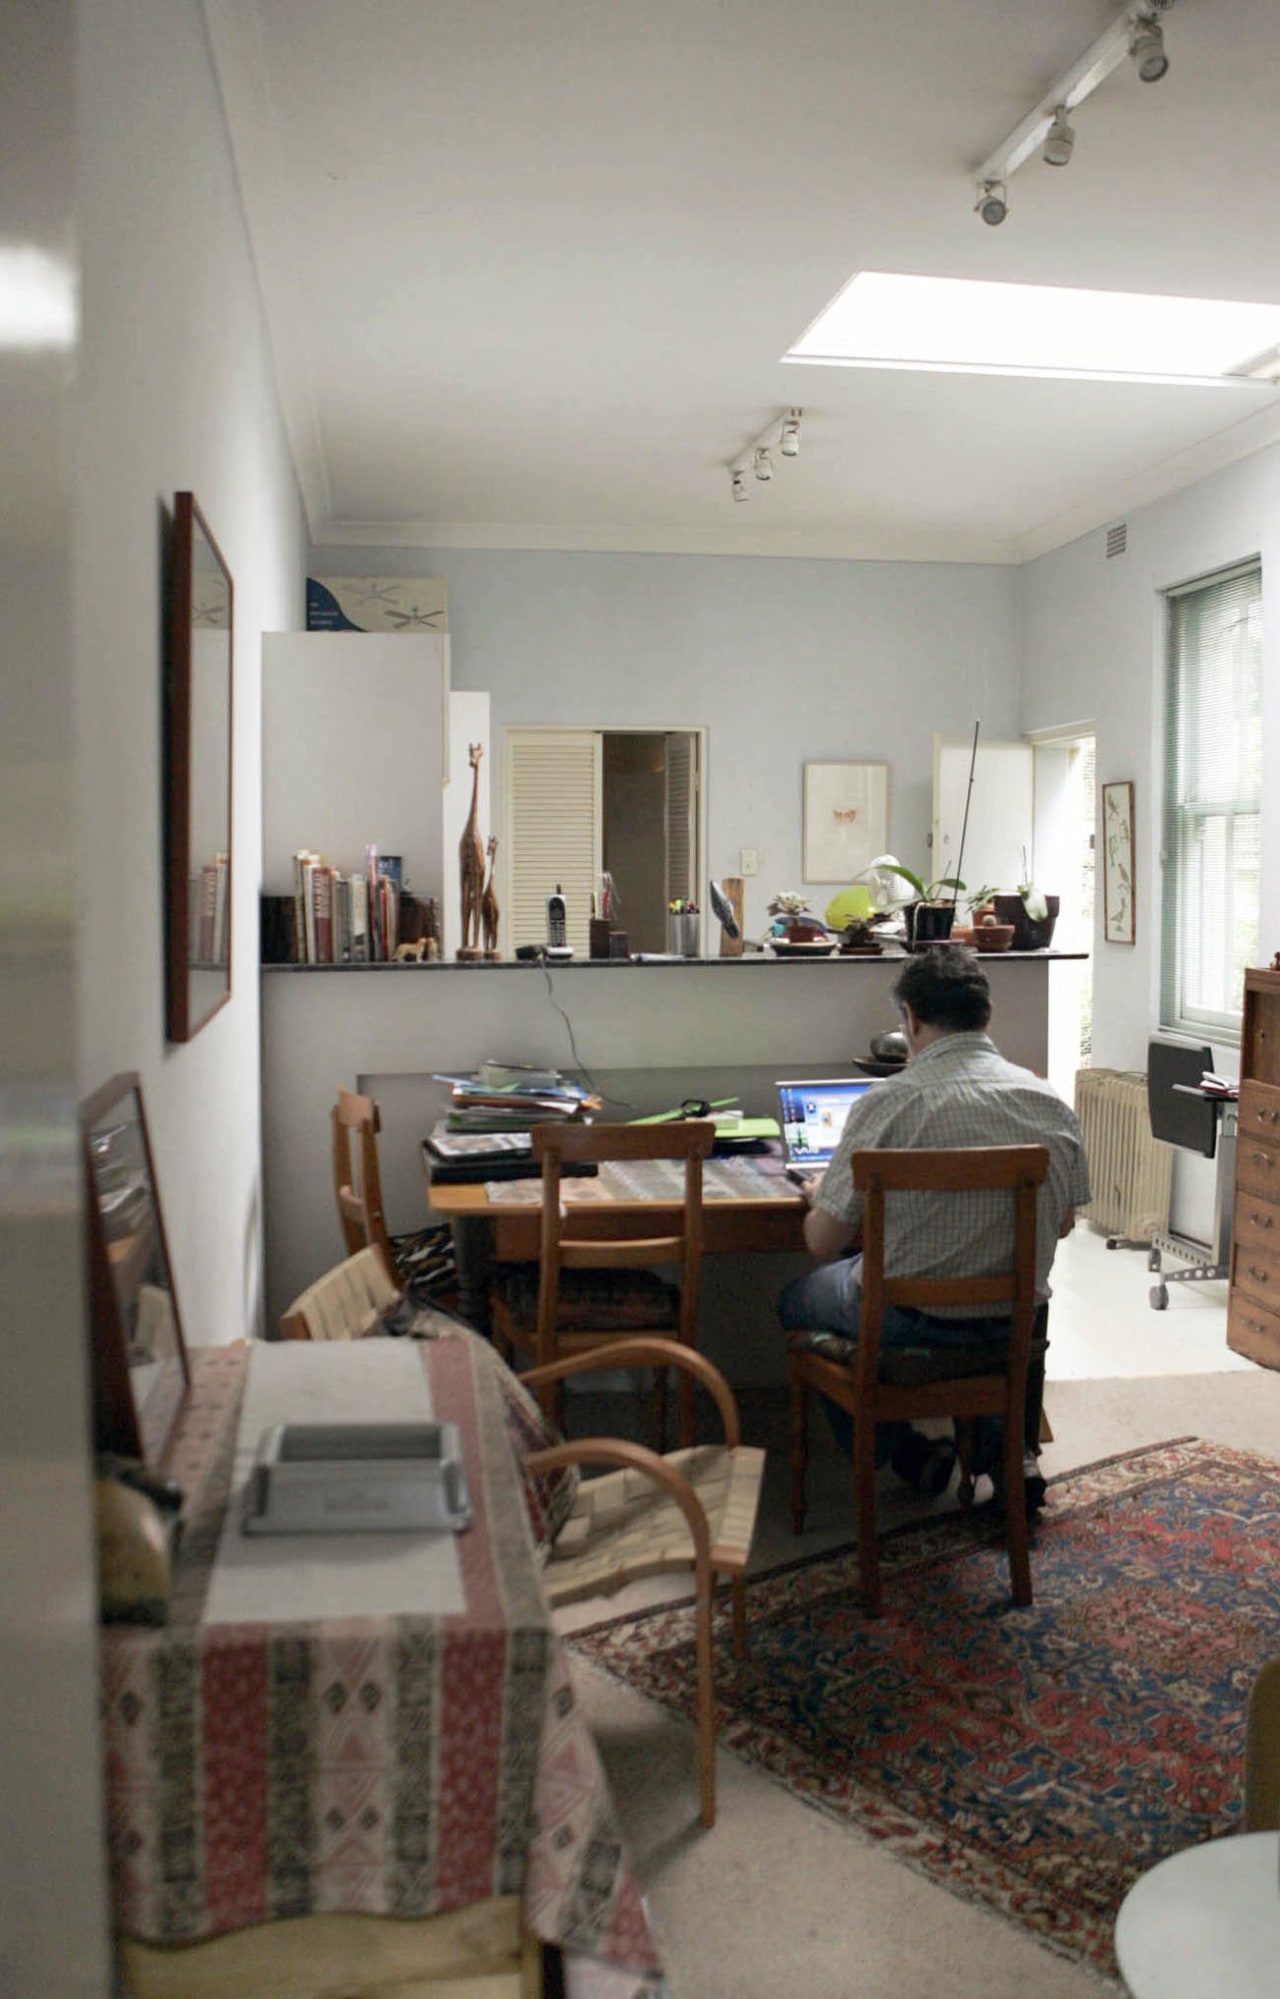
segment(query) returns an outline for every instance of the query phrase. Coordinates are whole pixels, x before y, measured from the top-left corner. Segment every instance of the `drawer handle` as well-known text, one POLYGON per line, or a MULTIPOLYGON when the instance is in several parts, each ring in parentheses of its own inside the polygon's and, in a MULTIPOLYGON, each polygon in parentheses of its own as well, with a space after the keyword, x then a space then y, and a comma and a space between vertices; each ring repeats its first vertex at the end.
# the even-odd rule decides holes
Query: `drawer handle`
POLYGON ((1259 1267, 1250 1265, 1249 1268, 1249 1275, 1257 1281, 1264 1283, 1268 1281, 1269 1274, 1266 1270, 1259 1267))
POLYGON ((1280 1111, 1273 1109, 1258 1108, 1255 1113, 1258 1120, 1262 1122, 1268 1122, 1273 1125, 1280 1121, 1280 1111))
POLYGON ((1244 1318, 1242 1322, 1246 1329, 1260 1335, 1266 1332, 1267 1329, 1264 1323, 1248 1318, 1244 1318))
POLYGON ((1270 1169, 1274 1163, 1270 1154, 1256 1150, 1251 1155, 1251 1163, 1266 1167, 1270 1169))
POLYGON ((1248 1216, 1249 1223, 1261 1229, 1268 1230, 1273 1226, 1273 1218, 1271 1214, 1261 1211, 1251 1211, 1248 1216))

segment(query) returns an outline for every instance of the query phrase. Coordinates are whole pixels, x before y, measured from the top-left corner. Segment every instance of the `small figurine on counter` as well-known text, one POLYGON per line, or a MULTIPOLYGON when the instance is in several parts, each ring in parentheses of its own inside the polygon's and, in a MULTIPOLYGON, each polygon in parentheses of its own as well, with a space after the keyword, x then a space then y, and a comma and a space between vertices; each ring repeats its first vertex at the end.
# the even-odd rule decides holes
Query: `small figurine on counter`
POLYGON ((485 853, 478 826, 478 802, 479 768, 484 752, 482 743, 469 744, 469 761, 474 776, 469 814, 459 845, 461 912, 461 941, 456 954, 458 960, 472 960, 480 958, 481 902, 485 870, 485 853))
POLYGON ((500 911, 494 886, 495 858, 498 842, 496 836, 490 835, 487 845, 488 863, 488 874, 481 897, 480 914, 483 932, 484 956, 487 961, 499 959, 498 938, 500 911))

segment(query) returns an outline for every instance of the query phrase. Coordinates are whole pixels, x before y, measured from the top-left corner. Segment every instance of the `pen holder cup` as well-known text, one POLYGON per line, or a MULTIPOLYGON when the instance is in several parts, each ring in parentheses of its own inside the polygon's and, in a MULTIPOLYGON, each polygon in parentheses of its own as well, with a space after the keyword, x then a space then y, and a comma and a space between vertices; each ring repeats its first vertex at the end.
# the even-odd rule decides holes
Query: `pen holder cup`
POLYGON ((611 925, 608 918, 593 917, 589 919, 589 958, 594 959, 607 959, 610 955, 610 945, 611 925))
POLYGON ((699 956, 699 928, 700 918, 697 913, 670 913, 668 917, 668 951, 687 957, 699 956))

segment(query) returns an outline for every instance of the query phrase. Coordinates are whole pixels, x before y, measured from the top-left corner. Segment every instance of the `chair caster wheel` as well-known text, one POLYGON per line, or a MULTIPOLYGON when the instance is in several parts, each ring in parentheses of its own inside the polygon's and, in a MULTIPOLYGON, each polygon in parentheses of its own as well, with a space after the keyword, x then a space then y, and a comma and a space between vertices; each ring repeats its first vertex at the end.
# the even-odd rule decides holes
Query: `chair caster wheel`
POLYGON ((1159 1311, 1167 1309, 1169 1298, 1167 1287, 1163 1284, 1149 1288, 1149 1301, 1152 1309, 1159 1311))

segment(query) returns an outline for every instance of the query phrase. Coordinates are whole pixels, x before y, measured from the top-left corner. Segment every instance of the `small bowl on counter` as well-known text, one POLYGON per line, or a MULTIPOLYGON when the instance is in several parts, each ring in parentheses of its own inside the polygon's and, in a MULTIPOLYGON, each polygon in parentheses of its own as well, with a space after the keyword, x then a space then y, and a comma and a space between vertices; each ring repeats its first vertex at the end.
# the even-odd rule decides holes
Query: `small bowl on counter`
POLYGON ((973 933, 973 945, 979 952, 1004 952, 1009 950, 1012 944, 1015 932, 1013 924, 982 924, 975 927, 973 933))

